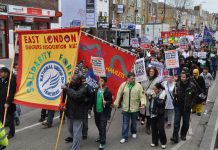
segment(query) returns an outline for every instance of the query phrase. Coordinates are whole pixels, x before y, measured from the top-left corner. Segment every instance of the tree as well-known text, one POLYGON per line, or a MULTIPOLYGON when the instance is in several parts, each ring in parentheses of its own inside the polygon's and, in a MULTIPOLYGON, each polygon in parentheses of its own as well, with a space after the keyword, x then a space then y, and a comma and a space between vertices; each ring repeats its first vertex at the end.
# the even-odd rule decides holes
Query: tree
POLYGON ((179 27, 179 25, 182 21, 183 13, 187 11, 187 9, 188 9, 192 8, 193 4, 193 0, 168 0, 167 4, 168 2, 168 6, 169 5, 173 7, 175 14, 174 12, 174 17, 173 19, 175 20, 176 28, 177 30, 179 27))

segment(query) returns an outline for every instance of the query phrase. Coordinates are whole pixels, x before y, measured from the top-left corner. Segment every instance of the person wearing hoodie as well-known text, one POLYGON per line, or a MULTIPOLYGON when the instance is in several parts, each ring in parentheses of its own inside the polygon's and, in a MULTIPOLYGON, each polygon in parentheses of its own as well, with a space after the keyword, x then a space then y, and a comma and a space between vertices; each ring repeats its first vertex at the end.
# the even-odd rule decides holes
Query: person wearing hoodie
POLYGON ((196 99, 196 106, 195 104, 192 108, 192 113, 196 113, 197 111, 197 115, 200 116, 201 116, 203 105, 202 103, 205 101, 206 97, 206 90, 205 81, 203 77, 201 75, 200 77, 199 71, 198 69, 194 69, 193 72, 193 77, 191 81, 195 84, 197 89, 198 95, 198 97, 196 99))

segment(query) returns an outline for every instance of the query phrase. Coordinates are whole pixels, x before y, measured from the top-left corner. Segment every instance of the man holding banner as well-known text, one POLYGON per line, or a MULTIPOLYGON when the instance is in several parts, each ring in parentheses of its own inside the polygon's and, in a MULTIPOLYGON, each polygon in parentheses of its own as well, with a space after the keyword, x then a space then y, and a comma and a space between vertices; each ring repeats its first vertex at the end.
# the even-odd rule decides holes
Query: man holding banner
POLYGON ((68 97, 69 97, 67 102, 66 109, 67 113, 66 113, 68 120, 68 126, 70 133, 73 138, 73 144, 71 150, 79 150, 80 148, 80 143, 82 135, 83 123, 84 118, 87 118, 86 108, 89 104, 90 98, 91 96, 88 89, 86 84, 83 84, 83 77, 80 75, 74 75, 73 79, 71 83, 72 84, 70 87, 64 86, 62 86, 62 88, 66 93, 68 97))
POLYGON ((15 134, 14 114, 14 113, 16 109, 16 105, 13 102, 16 89, 16 78, 13 74, 11 80, 9 79, 10 75, 10 71, 8 68, 4 67, 0 69, 0 121, 3 122, 4 116, 5 114, 8 122, 8 125, 10 129, 8 136, 8 139, 13 138, 15 134), (8 98, 7 96, 8 88, 10 88, 8 98), (5 112, 5 109, 7 109, 7 115, 3 112, 5 112), (9 85, 9 81, 10 83, 10 87, 8 87, 9 85))

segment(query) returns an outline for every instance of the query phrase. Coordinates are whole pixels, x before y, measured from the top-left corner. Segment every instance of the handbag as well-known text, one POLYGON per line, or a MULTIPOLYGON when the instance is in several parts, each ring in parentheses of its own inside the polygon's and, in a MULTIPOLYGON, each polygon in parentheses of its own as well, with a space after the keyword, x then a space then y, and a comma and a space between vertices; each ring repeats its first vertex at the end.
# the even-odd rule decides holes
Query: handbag
POLYGON ((119 99, 118 108, 121 108, 123 100, 124 90, 127 84, 127 82, 126 82, 123 89, 122 88, 122 93, 120 98, 119 99))

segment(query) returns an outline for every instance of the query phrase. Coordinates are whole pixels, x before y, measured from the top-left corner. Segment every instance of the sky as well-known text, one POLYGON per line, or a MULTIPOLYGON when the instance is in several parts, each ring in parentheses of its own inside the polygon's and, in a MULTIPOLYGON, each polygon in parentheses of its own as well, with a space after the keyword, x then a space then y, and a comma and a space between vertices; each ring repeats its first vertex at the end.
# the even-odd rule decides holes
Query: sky
MULTIPOLYGON (((218 0, 192 0, 194 1, 194 5, 197 5, 202 4, 204 10, 206 10, 210 12, 211 13, 218 13, 218 0)), ((165 0, 158 0, 163 2, 165 0)))

